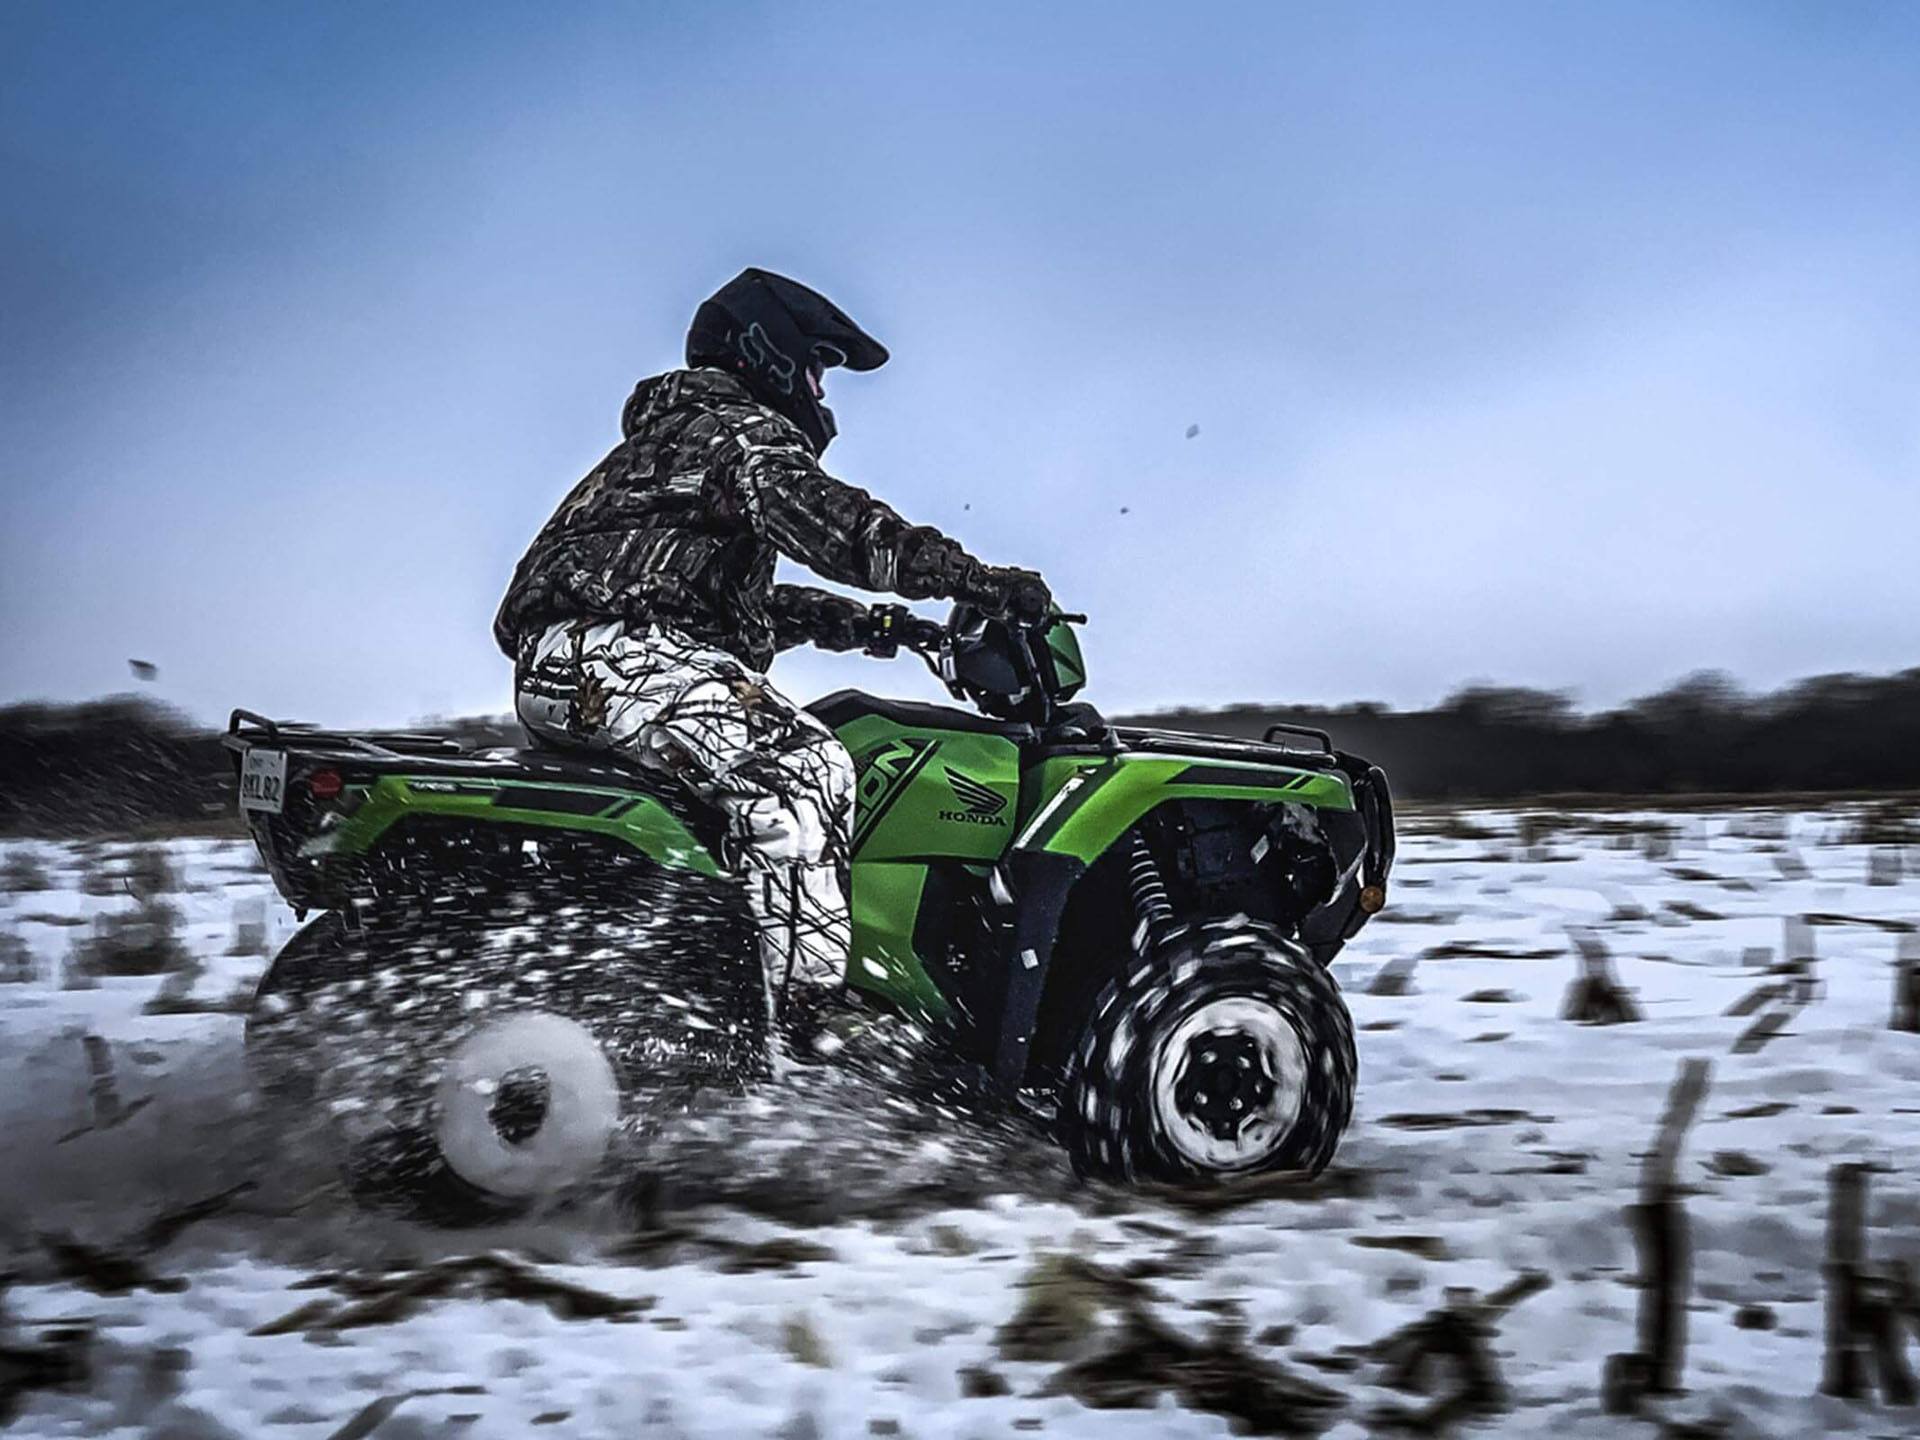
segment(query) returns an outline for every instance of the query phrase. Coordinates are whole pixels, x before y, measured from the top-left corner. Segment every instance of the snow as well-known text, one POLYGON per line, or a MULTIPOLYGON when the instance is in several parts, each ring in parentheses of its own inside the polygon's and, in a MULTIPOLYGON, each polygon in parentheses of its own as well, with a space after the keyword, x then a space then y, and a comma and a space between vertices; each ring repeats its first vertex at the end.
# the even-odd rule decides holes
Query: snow
MULTIPOLYGON (((45 867, 50 888, 0 895, 0 932, 23 940, 39 976, 1 987, 0 1269, 19 1272, 4 1302, 16 1341, 54 1320, 87 1317, 98 1328, 85 1384, 23 1394, 13 1434, 329 1437, 372 1404, 363 1435, 650 1436, 1224 1436, 1231 1422, 1164 1397, 1153 1410, 1095 1410, 1047 1389, 1059 1363, 1003 1359, 995 1339, 1041 1257, 1070 1252, 1147 1279, 1158 1318, 1196 1339, 1225 1314, 1243 1321, 1249 1348, 1348 1397, 1325 1433, 1360 1437, 1388 1391, 1357 1351, 1440 1305, 1450 1286, 1488 1291, 1533 1267, 1553 1282, 1503 1317, 1494 1347, 1512 1407, 1473 1434, 1641 1436, 1645 1423, 1603 1416, 1596 1396, 1603 1359, 1634 1344, 1635 1258, 1622 1217, 1681 1060, 1709 1056, 1712 1084, 1680 1159, 1695 1249, 1684 1394, 1658 1412, 1739 1435, 1913 1434, 1916 1415, 1819 1397, 1827 1169, 1846 1159, 1879 1162, 1869 1205, 1869 1255, 1914 1258, 1920 1187, 1920 1037, 1888 1030, 1895 958, 1917 894, 1897 851, 1851 843, 1855 813, 1841 807, 1781 812, 1605 812, 1551 818, 1502 810, 1407 816, 1390 904, 1335 965, 1360 1031, 1359 1113, 1318 1199, 1265 1199, 1202 1215, 1156 1197, 1077 1188, 1035 1138, 901 1116, 830 1142, 808 1123, 813 1094, 780 1086, 743 1109, 743 1154, 779 1155, 784 1168, 749 1184, 720 1136, 693 1182, 671 1189, 656 1230, 629 1241, 610 1210, 473 1232, 437 1234, 350 1210, 322 1154, 248 1094, 235 1012, 145 1014, 163 977, 103 978, 95 989, 63 989, 60 967, 97 915, 135 907, 127 893, 85 894, 127 849, 23 842, 0 847, 0 866, 27 852, 45 867), (634 1315, 565 1320, 538 1302, 452 1293, 381 1325, 263 1335, 248 1333, 340 1291, 315 1275, 366 1276, 495 1251, 540 1274, 648 1305, 634 1315), (100 1295, 59 1274, 48 1233, 114 1248, 165 1210, 244 1184, 230 1209, 141 1254, 150 1274, 185 1285, 100 1295), (1791 916, 1815 915, 1818 995, 1757 1053, 1732 1052, 1756 1016, 1723 1013, 1768 978, 1791 916), (1586 1027, 1559 1019, 1581 928, 1602 939, 1645 1016, 1638 1023, 1586 1027), (83 1035, 107 1041, 119 1119, 104 1124, 83 1035), (1420 954, 1405 994, 1368 995, 1367 982, 1387 961, 1420 954), (960 1376, 973 1366, 1004 1376, 1010 1394, 967 1399, 960 1376), (1770 1307, 1774 1329, 1735 1328, 1741 1305, 1770 1307)), ((242 921, 263 914, 269 951, 295 929, 245 845, 216 839, 168 842, 195 1003, 243 993, 267 957, 230 953, 242 921)))

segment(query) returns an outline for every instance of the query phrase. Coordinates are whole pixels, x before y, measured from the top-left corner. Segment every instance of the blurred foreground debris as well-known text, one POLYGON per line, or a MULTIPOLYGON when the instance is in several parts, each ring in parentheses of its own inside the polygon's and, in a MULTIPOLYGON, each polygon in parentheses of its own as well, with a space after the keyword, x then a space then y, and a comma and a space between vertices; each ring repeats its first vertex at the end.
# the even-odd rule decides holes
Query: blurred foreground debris
POLYGON ((23 847, 10 851, 0 866, 0 890, 10 895, 18 895, 44 892, 50 888, 51 880, 45 865, 33 851, 23 847))
POLYGON ((1783 923, 1783 960, 1769 967, 1768 974, 1775 977, 1729 1007, 1726 1013, 1732 1016, 1746 1015, 1767 1006, 1733 1044, 1732 1054, 1754 1054, 1779 1035, 1799 1011, 1820 997, 1820 985, 1816 971, 1817 957, 1813 928, 1816 916, 1788 917, 1783 923))
MULTIPOLYGON (((109 911, 95 917, 90 937, 76 944, 67 962, 68 979, 88 982, 106 977, 140 977, 198 970, 198 964, 179 940, 179 910, 159 895, 148 895, 131 911, 109 911)), ((87 988, 84 983, 69 988, 87 988)))
POLYGON ((1880 845, 1869 851, 1866 883, 1872 887, 1896 886, 1900 883, 1904 870, 1902 853, 1899 847, 1891 845, 1880 845))
POLYGON ((1894 995, 1890 1028, 1896 1031, 1920 1033, 1920 935, 1904 934, 1898 938, 1895 966, 1894 995))
POLYGON ((1082 1347, 1095 1330, 1104 1310, 1127 1310, 1144 1304, 1152 1295, 1146 1284, 1076 1254, 1043 1254, 1020 1283, 1022 1299, 1014 1315, 997 1331, 996 1343, 1003 1358, 1010 1361, 1056 1361, 1065 1359, 1082 1347))
POLYGON ((1899 1261, 1876 1267, 1868 1264, 1865 1252, 1865 1218, 1868 1176, 1877 1166, 1844 1162, 1829 1170, 1828 1255, 1826 1266, 1826 1357, 1821 1392, 1851 1401, 1867 1398, 1869 1368, 1877 1377, 1881 1397, 1890 1405, 1911 1406, 1916 1402, 1915 1380, 1907 1359, 1903 1321, 1920 1337, 1920 1302, 1909 1269, 1899 1261))
MULTIPOLYGON (((1252 1352, 1236 1312, 1212 1324, 1203 1339, 1191 1338, 1156 1316, 1153 1302, 1166 1299, 1140 1278, 1073 1254, 1041 1255, 1022 1283, 1022 1302, 995 1337, 1003 1361, 1062 1363, 1044 1393, 1071 1395, 1091 1408, 1149 1408, 1169 1391, 1187 1407, 1227 1416, 1238 1433, 1297 1435, 1318 1434, 1345 1403, 1344 1395, 1252 1352)), ((1499 1376, 1491 1343, 1504 1314, 1551 1283, 1544 1272, 1526 1271, 1484 1298, 1467 1289, 1449 1290, 1445 1305, 1363 1349, 1311 1362, 1346 1371, 1370 1361, 1383 1367, 1380 1384, 1430 1399, 1422 1406, 1385 1405, 1368 1418, 1374 1434, 1390 1430, 1435 1435, 1457 1423, 1506 1410, 1507 1390, 1499 1376)), ((1264 1339, 1283 1343, 1290 1331, 1264 1339)))
POLYGON ((59 1233, 44 1233, 38 1239, 56 1277, 102 1295, 126 1295, 140 1289, 160 1293, 177 1293, 189 1288, 185 1278, 155 1275, 139 1255, 93 1245, 59 1233))
POLYGON ((1446 1304, 1373 1344, 1370 1355, 1386 1367, 1380 1382, 1396 1390, 1434 1397, 1418 1410, 1393 1404, 1377 1408, 1369 1419, 1380 1429, 1435 1435, 1459 1422, 1502 1413, 1508 1408, 1508 1390, 1499 1376, 1491 1344, 1501 1316, 1521 1302, 1552 1284, 1546 1273, 1529 1269, 1481 1300, 1469 1289, 1449 1289, 1446 1304))
POLYGON ((1375 974, 1367 985, 1366 993, 1374 996, 1391 997, 1404 995, 1409 992, 1413 973, 1421 958, 1418 952, 1392 957, 1375 974))
POLYGON ((80 1036, 89 1068, 89 1101, 92 1115, 91 1122, 60 1135, 56 1143, 64 1144, 92 1132, 111 1129, 124 1123, 153 1101, 150 1095, 124 1105, 120 1096, 111 1045, 102 1037, 89 1032, 80 1036))
POLYGON ((1627 1208, 1627 1217, 1639 1259, 1641 1293, 1637 1316, 1638 1349, 1609 1356, 1602 1373, 1602 1403, 1608 1414, 1637 1414, 1645 1398, 1679 1393, 1686 1338, 1686 1307, 1692 1275, 1688 1223, 1676 1175, 1680 1150, 1709 1086, 1711 1062, 1698 1057, 1684 1060, 1670 1089, 1665 1113, 1653 1147, 1643 1160, 1639 1202, 1627 1208))
POLYGON ((169 1246, 190 1227, 230 1209, 236 1199, 257 1189, 255 1182, 245 1181, 210 1196, 164 1212, 115 1245, 98 1245, 59 1232, 44 1232, 37 1238, 55 1276, 100 1294, 121 1295, 144 1289, 160 1293, 175 1293, 189 1287, 185 1279, 153 1274, 146 1261, 169 1246))
POLYGON ((268 934, 265 900, 257 897, 236 904, 232 912, 234 931, 227 953, 233 956, 265 956, 268 952, 268 934))
POLYGON ((91 1351, 94 1334, 92 1323, 82 1321, 65 1321, 39 1327, 31 1340, 15 1335, 10 1326, 0 1325, 0 1428, 10 1424, 20 1411, 28 1392, 39 1389, 71 1389, 83 1386, 92 1378, 91 1351))
POLYGON ((1045 1393, 1070 1395, 1091 1408, 1151 1408, 1169 1390, 1191 1408, 1231 1417, 1242 1434, 1316 1435, 1343 1401, 1339 1393, 1294 1374, 1250 1350, 1238 1324, 1216 1323, 1204 1343, 1182 1336, 1152 1314, 1149 1304, 1155 1292, 1144 1282, 1072 1253, 1042 1255, 1022 1283, 1022 1303, 995 1336, 1003 1360, 1067 1362, 1048 1384, 1045 1393), (1117 1324, 1103 1324, 1109 1314, 1117 1315, 1117 1324))
POLYGON ((1319 1434, 1345 1402, 1341 1393, 1298 1375, 1251 1351, 1239 1326, 1225 1322, 1214 1325, 1204 1342, 1192 1340, 1172 1329, 1139 1306, 1128 1306, 1116 1331, 1098 1351, 1059 1370, 1042 1393, 1070 1395, 1091 1409, 1153 1408, 1163 1392, 1173 1392, 1187 1408, 1228 1417, 1239 1434, 1306 1436, 1319 1434))
POLYGON ((1609 951, 1601 938, 1586 929, 1575 929, 1568 932, 1577 950, 1580 972, 1570 986, 1562 1006, 1561 1018, 1580 1023, 1607 1025, 1640 1021, 1642 1014, 1632 992, 1621 984, 1614 972, 1609 951))
POLYGON ((258 1336, 303 1332, 318 1333, 397 1322, 413 1316, 429 1301, 457 1298, 522 1301, 544 1305, 556 1318, 620 1320, 637 1316, 654 1306, 654 1297, 625 1298, 548 1276, 536 1267, 495 1251, 449 1259, 413 1271, 340 1273, 316 1276, 306 1284, 336 1289, 342 1299, 317 1298, 248 1333, 258 1336))
MULTIPOLYGON (((375 1433, 409 1399, 444 1395, 455 1396, 469 1396, 486 1394, 486 1387, 477 1383, 421 1388, 381 1396, 370 1402, 327 1436, 325 1440, 364 1440, 375 1433)), ((538 1416, 531 1423, 544 1423, 538 1416)), ((562 1419, 569 1412, 559 1412, 562 1419)))
POLYGON ((0 931, 0 984, 31 984, 39 979, 39 968, 30 948, 22 937, 10 930, 0 931))
POLYGON ((1371 1172, 1354 1168, 1334 1166, 1314 1177, 1297 1171, 1273 1171, 1230 1179, 1211 1186, 1175 1186, 1144 1182, 1136 1183, 1128 1193, 1134 1198, 1149 1199, 1195 1215, 1214 1215, 1251 1204, 1272 1201, 1319 1202, 1337 1199, 1362 1199, 1372 1192, 1371 1172))

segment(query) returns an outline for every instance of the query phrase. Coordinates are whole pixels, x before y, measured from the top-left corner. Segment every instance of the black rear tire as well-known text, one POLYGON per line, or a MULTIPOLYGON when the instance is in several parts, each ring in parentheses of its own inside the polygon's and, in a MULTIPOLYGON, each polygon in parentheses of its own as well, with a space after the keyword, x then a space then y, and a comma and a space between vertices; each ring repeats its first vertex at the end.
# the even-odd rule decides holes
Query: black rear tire
POLYGON ((321 1060, 318 1048, 319 1028, 309 1011, 322 994, 366 977, 365 949, 355 947, 341 917, 328 911, 310 920, 283 946, 256 985, 253 1001, 245 1020, 245 1055, 254 1083, 265 1094, 278 1101, 297 1102, 313 1099, 321 1060))
POLYGON ((258 985, 245 1032, 250 1069, 264 1094, 300 1105, 329 1130, 351 1192, 360 1203, 434 1224, 474 1223, 548 1202, 588 1179, 593 1161, 590 1131, 633 1134, 709 1089, 735 1089, 764 1073, 768 1061, 764 988, 743 893, 728 881, 657 871, 643 890, 611 898, 499 896, 482 906, 415 904, 379 912, 352 932, 333 914, 317 917, 288 942, 258 985), (492 1100, 508 1081, 528 1091, 518 1114, 492 1100))
POLYGON ((1351 1116, 1358 1067, 1351 1019, 1334 979, 1299 945, 1265 924, 1239 919, 1183 926, 1102 990, 1075 1046, 1058 1112, 1059 1134, 1079 1172, 1095 1178, 1193 1184, 1279 1169, 1317 1175, 1330 1162, 1351 1116))

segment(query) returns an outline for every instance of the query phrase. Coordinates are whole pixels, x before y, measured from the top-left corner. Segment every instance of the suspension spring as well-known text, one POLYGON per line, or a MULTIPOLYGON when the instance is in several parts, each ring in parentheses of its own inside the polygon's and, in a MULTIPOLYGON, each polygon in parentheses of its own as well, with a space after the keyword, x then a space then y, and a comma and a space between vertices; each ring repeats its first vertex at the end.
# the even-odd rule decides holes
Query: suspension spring
POLYGON ((1174 915, 1168 892, 1156 861, 1144 838, 1137 833, 1132 837, 1128 882, 1136 919, 1135 949, 1144 951, 1151 937, 1171 926, 1174 915))

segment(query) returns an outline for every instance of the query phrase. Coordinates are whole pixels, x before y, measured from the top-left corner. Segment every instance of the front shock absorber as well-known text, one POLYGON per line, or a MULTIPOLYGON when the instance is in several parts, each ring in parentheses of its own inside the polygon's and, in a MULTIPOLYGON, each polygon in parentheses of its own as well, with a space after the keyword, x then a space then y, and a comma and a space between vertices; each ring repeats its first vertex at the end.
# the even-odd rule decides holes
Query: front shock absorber
POLYGON ((1168 891, 1156 860, 1144 837, 1137 832, 1132 837, 1129 861, 1128 882, 1136 924, 1132 942, 1136 954, 1146 955, 1161 934, 1172 926, 1174 914, 1168 891))

